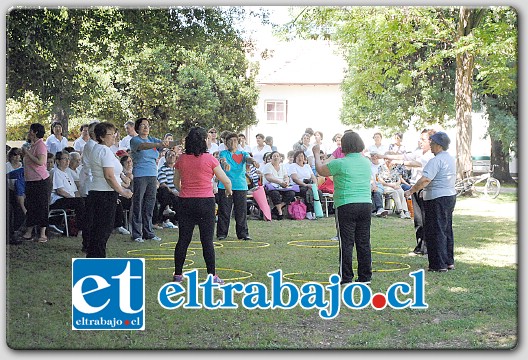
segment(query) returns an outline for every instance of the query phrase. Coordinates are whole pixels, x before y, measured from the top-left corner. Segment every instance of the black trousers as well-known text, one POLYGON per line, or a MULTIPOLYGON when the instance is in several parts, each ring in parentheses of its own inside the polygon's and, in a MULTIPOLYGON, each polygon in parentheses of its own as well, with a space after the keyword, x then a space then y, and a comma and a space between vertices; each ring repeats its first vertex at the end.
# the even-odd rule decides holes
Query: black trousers
POLYGON ((174 193, 166 186, 160 186, 157 191, 157 200, 159 204, 158 214, 156 218, 160 221, 164 218, 163 212, 168 204, 172 209, 172 210, 176 212, 173 219, 178 222, 179 197, 174 193))
POLYGON ((26 226, 30 227, 36 225, 42 227, 47 227, 49 224, 48 218, 50 197, 49 186, 50 183, 49 178, 37 181, 26 181, 26 187, 25 191, 26 197, 25 205, 27 210, 26 217, 26 226))
POLYGON ((273 205, 277 205, 281 203, 281 202, 286 204, 287 205, 293 201, 295 197, 295 191, 293 190, 284 191, 274 190, 269 190, 265 190, 266 193, 270 198, 273 204, 273 205))
POLYGON ((124 210, 130 210, 132 201, 131 200, 131 199, 120 196, 118 196, 118 201, 116 207, 114 224, 114 228, 121 227, 125 227, 124 210))
POLYGON ((116 209, 118 194, 114 191, 89 191, 89 214, 88 212, 89 238, 87 239, 86 258, 106 258, 106 244, 113 230, 115 213, 116 209))
POLYGON ((205 261, 208 274, 215 274, 215 254, 213 240, 214 235, 215 213, 215 198, 180 198, 179 238, 174 250, 175 274, 181 275, 182 273, 188 247, 192 239, 193 232, 196 225, 198 225, 199 229, 203 255, 205 261))
POLYGON ((71 198, 61 198, 57 200, 51 205, 50 204, 50 209, 67 209, 75 211, 75 224, 78 230, 82 230, 83 244, 85 244, 87 240, 87 234, 85 233, 86 223, 86 218, 85 199, 81 197, 75 197, 71 198))
POLYGON ((8 223, 7 221, 8 229, 8 240, 21 226, 25 224, 25 215, 17 198, 16 192, 12 190, 8 190, 7 215, 8 223))
POLYGON ((425 236, 427 240, 429 268, 434 269, 446 269, 448 265, 454 265, 454 238, 452 224, 452 216, 456 202, 456 196, 452 195, 424 201, 425 210, 424 227, 425 236))
POLYGON ((414 214, 414 219, 415 235, 417 244, 414 251, 424 253, 427 251, 427 243, 425 238, 423 229, 424 225, 425 212, 424 201, 420 195, 422 194, 423 190, 421 190, 412 194, 412 202, 414 214))
POLYGON ((336 224, 338 232, 339 244, 339 258, 340 266, 339 273, 341 277, 341 282, 346 283, 354 281, 353 260, 353 254, 354 246, 356 246, 358 280, 362 282, 370 281, 372 276, 372 262, 370 238, 371 214, 371 203, 352 203, 339 206, 336 210, 336 224))
POLYGON ((219 195, 218 200, 218 220, 216 233, 217 237, 222 236, 227 237, 229 229, 231 214, 234 209, 236 235, 239 240, 249 236, 249 232, 247 222, 247 190, 233 190, 233 195, 227 198, 225 194, 225 189, 219 189, 218 192, 219 195))

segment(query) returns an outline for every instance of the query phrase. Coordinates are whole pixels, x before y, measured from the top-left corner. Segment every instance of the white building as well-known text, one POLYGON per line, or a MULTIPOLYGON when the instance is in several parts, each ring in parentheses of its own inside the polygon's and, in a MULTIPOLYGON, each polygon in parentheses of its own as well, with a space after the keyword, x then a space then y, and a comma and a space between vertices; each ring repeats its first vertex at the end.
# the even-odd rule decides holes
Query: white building
MULTIPOLYGON (((338 52, 338 47, 327 41, 301 40, 293 42, 273 42, 266 45, 271 56, 260 61, 260 71, 256 81, 260 91, 260 96, 256 107, 257 125, 249 128, 246 133, 250 146, 256 145, 255 135, 260 133, 274 137, 274 144, 281 153, 286 154, 301 137, 307 127, 321 131, 324 135, 323 141, 330 146, 333 135, 352 127, 343 125, 340 121, 342 98, 341 86, 347 65, 345 59, 338 52)), ((472 156, 490 156, 491 144, 489 137, 485 138, 487 127, 487 120, 483 113, 475 113, 473 117, 472 156)), ((410 127, 403 135, 403 143, 409 151, 417 147, 420 129, 410 127)), ((373 143, 373 135, 378 129, 360 129, 353 127, 362 136, 366 146, 373 143)), ((453 156, 456 152, 456 128, 452 127, 443 129, 439 127, 433 128, 447 132, 453 142, 449 150, 453 156)), ((384 136, 383 143, 388 145, 393 142, 392 136, 384 136)), ((517 168, 515 159, 510 165, 510 171, 516 174, 517 168)))

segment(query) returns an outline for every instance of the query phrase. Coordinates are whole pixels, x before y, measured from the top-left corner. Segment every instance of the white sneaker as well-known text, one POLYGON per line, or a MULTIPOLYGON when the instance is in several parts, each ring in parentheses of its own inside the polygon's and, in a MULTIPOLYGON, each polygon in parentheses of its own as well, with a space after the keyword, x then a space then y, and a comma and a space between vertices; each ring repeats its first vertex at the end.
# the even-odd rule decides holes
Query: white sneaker
POLYGON ((163 213, 164 216, 169 216, 177 214, 174 212, 176 211, 171 210, 173 209, 168 208, 164 210, 163 213))
POLYGON ((131 234, 128 230, 121 226, 121 227, 116 228, 116 231, 120 234, 125 235, 129 235, 131 234))
POLYGON ((339 239, 337 235, 335 236, 330 239, 331 240, 336 241, 340 240, 339 239))
POLYGON ((140 237, 136 238, 135 237, 134 241, 139 243, 143 243, 144 241, 144 239, 140 237))
POLYGON ((167 221, 163 222, 162 227, 165 228, 175 229, 179 227, 177 226, 170 221, 171 220, 165 220, 167 221))
POLYGON ((411 216, 409 211, 405 211, 404 214, 405 212, 405 219, 411 219, 411 216))
POLYGON ((378 210, 376 214, 377 217, 387 217, 388 213, 388 211, 382 208, 378 209, 378 210))
POLYGON ((314 220, 315 219, 315 215, 311 212, 307 212, 306 217, 306 218, 310 220, 314 220))

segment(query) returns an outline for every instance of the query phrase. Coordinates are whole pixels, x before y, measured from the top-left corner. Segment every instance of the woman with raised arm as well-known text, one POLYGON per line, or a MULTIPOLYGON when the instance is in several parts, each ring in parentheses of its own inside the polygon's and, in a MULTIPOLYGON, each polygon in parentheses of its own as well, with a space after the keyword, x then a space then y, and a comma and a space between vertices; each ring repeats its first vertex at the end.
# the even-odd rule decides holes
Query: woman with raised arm
POLYGON ((208 274, 212 275, 214 283, 223 284, 224 282, 216 273, 215 254, 213 241, 215 220, 215 197, 213 191, 212 179, 214 175, 225 186, 225 196, 232 197, 232 185, 230 180, 222 169, 217 159, 208 152, 206 140, 208 135, 205 129, 198 127, 193 127, 185 139, 185 153, 180 155, 175 165, 174 172, 174 185, 179 194, 180 199, 178 212, 179 216, 179 238, 174 251, 175 270, 173 274, 173 282, 183 282, 183 266, 185 261, 187 250, 192 239, 194 228, 198 224, 200 235, 200 240, 208 274))
MULTIPOLYGON (((353 251, 355 245, 356 247, 358 266, 357 271, 358 277, 355 281, 370 284, 372 276, 372 263, 370 237, 371 213, 371 168, 370 161, 361 153, 365 147, 363 141, 359 135, 351 130, 342 135, 341 146, 345 157, 338 159, 334 159, 324 165, 319 156, 314 159, 317 172, 322 176, 333 176, 334 186, 334 195, 336 226, 338 231, 340 258, 340 268, 341 284, 350 283, 354 281, 354 273, 352 265, 353 251)), ((313 151, 319 153, 319 146, 315 145, 313 151)))

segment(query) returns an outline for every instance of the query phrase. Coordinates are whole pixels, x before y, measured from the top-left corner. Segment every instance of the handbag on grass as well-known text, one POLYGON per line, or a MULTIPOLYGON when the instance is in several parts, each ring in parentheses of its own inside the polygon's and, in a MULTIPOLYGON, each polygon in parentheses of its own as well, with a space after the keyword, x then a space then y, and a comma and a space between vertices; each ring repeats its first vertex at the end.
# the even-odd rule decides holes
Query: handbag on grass
POLYGON ((299 220, 303 220, 306 216, 307 207, 306 206, 299 197, 298 199, 292 202, 288 205, 288 212, 290 215, 292 219, 299 220))

